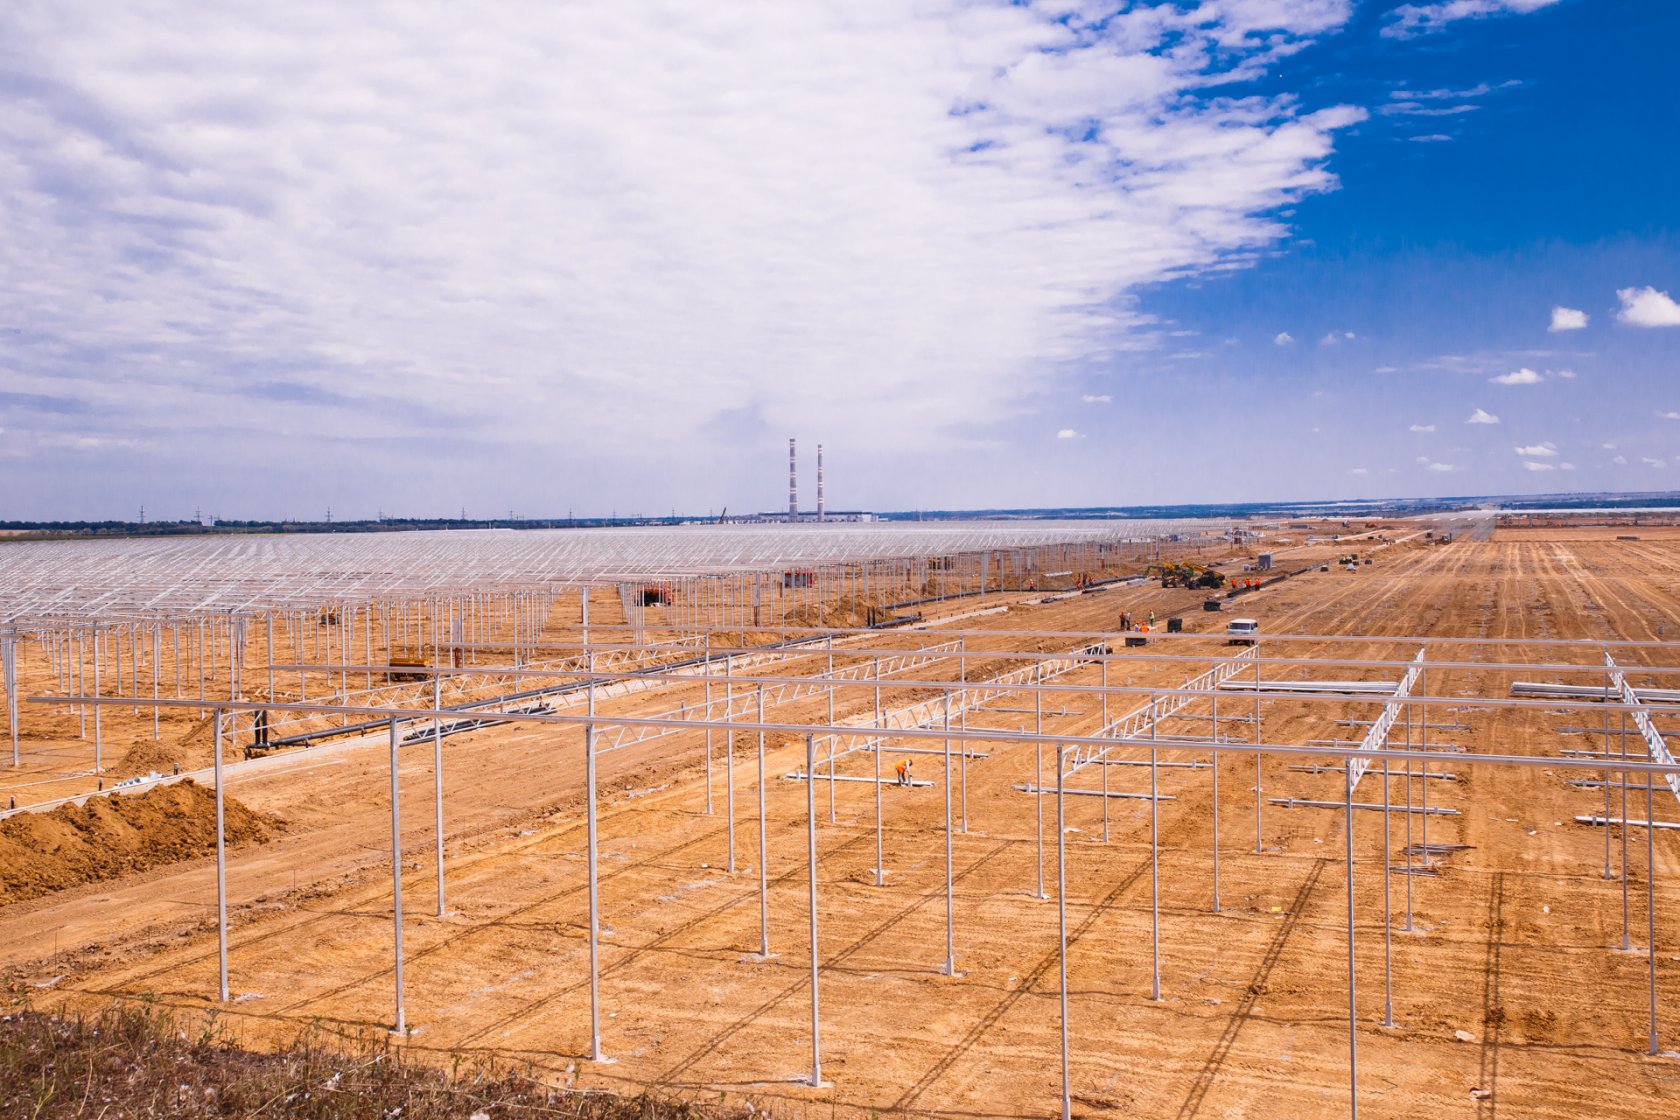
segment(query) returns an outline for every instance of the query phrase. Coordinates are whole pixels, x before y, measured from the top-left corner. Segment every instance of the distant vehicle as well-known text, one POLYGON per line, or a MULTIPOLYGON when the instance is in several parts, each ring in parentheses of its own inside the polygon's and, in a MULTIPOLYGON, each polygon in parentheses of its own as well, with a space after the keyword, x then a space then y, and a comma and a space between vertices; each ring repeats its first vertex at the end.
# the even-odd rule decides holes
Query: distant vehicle
POLYGON ((1231 620, 1227 627, 1227 644, 1254 645, 1257 639, 1258 629, 1258 621, 1250 618, 1240 618, 1231 620))

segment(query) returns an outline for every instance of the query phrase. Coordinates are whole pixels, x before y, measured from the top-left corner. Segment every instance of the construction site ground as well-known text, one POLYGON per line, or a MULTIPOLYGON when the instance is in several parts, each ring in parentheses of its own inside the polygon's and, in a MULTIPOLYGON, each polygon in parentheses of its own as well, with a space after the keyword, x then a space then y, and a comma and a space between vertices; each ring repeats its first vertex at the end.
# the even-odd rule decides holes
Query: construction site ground
MULTIPOLYGON (((823 1087, 811 1087, 805 783, 781 778, 804 764, 803 737, 773 733, 766 742, 769 950, 760 951, 757 735, 734 736, 735 870, 729 873, 722 733, 716 734, 709 814, 703 735, 688 731, 601 757, 602 1047, 610 1063, 590 1062, 581 733, 514 723, 444 740, 447 914, 435 917, 430 743, 402 748, 407 1048, 440 1063, 494 1056, 568 1086, 748 1098, 775 1112, 894 1112, 959 1116, 1055 1116, 1060 1090, 1054 802, 1015 789, 1035 779, 1034 746, 971 742, 964 830, 953 836, 956 973, 945 976, 945 773, 941 756, 917 756, 915 789, 884 788, 886 885, 876 887, 873 783, 816 783, 823 1087)), ((1573 818, 1602 810, 1601 794, 1548 769, 1472 766, 1474 754, 1601 749, 1580 712, 1487 708, 1478 698, 1506 696, 1511 672, 1444 668, 1429 673, 1428 692, 1465 701, 1428 718, 1463 728, 1429 735, 1467 749, 1437 762, 1455 777, 1410 783, 1459 816, 1428 819, 1429 842, 1464 846, 1426 875, 1392 874, 1394 1027, 1384 1027, 1384 852, 1400 867, 1405 813, 1354 818, 1360 1112, 1373 1116, 1652 1117, 1680 1110, 1680 832, 1656 834, 1658 1056, 1646 1055, 1645 830, 1629 832, 1631 950, 1622 950, 1621 832, 1612 833, 1613 877, 1605 878, 1605 833, 1573 818)), ((1255 762, 1222 754, 1217 819, 1207 769, 1160 770, 1160 1001, 1151 998, 1150 802, 1069 796, 1065 826, 1074 1114, 1189 1117, 1334 1116, 1349 1112, 1343 813, 1263 804, 1256 852, 1255 762), (1221 910, 1212 911, 1212 851, 1218 821, 1221 910)), ((215 1014, 228 1032, 259 1047, 313 1026, 350 1033, 385 1031, 393 1021, 389 779, 382 737, 284 756, 230 779, 229 796, 287 826, 229 857, 231 1002, 218 1004, 213 865, 201 857, 0 907, 0 964, 31 986, 35 1005, 126 1000, 215 1014)), ((1107 670, 1113 688, 1171 687, 1230 652, 1220 636, 1232 613, 1256 617, 1267 634, 1365 635, 1370 643, 1289 643, 1289 654, 1409 659, 1417 645, 1384 638, 1665 639, 1680 615, 1680 530, 1644 530, 1636 543, 1607 530, 1502 530, 1491 540, 1393 544, 1357 570, 1308 571, 1204 615, 1200 593, 1141 585, 1038 603, 1017 595, 1008 611, 953 623, 995 633, 972 639, 963 672, 975 681, 1022 663, 986 650, 1062 651, 1113 630, 1120 610, 1179 617, 1204 639, 1130 650, 1107 670), (1205 655, 1202 665, 1148 659, 1161 652, 1205 655), (1008 638, 1008 631, 1068 631, 1070 636, 1008 638)), ((1378 705, 1266 701, 1259 729, 1268 743, 1357 738, 1378 705)), ((1090 734, 1103 720, 1094 664, 1056 678, 1088 689, 1045 699, 1042 725, 1053 734, 1090 734)), ((1342 778, 1272 756, 1262 762, 1263 795, 1339 800, 1342 778)), ((1019 693, 962 714, 969 726, 1032 729, 1033 698, 1019 693)), ((700 685, 673 685, 621 698, 602 714, 646 713, 701 702, 700 685)), ((767 711, 772 723, 826 723, 829 698, 818 692, 767 711)), ((1251 709, 1233 697, 1219 726, 1227 737, 1252 737, 1251 709)), ((909 675, 881 700, 890 709, 938 694, 909 675)), ((868 715, 870 689, 837 690, 837 718, 868 715)), ((1278 558, 1288 569, 1337 556, 1337 546, 1302 546, 1278 558)), ((1556 646, 1501 647, 1501 660, 1564 660, 1556 646)), ((1112 790, 1147 791, 1147 768, 1115 766, 1112 790)), ((1173 720, 1161 734, 1208 734, 1207 718, 1173 720)), ((1148 697, 1116 692, 1107 702, 1116 718, 1148 697)), ((884 632, 861 647, 909 648, 904 632, 884 632)), ((1656 818, 1680 819, 1673 797, 1657 785, 1656 818)), ((854 755, 838 773, 868 778, 873 758, 854 755)), ((1381 800, 1381 771, 1365 777, 1360 799, 1381 800)), ((44 750, 86 750, 65 728, 44 750)), ((820 673, 823 654, 776 671, 820 673)), ((1208 760, 1211 752, 1173 751, 1161 761, 1208 760)), ((1644 789, 1630 797, 1629 817, 1644 816, 1644 789)))

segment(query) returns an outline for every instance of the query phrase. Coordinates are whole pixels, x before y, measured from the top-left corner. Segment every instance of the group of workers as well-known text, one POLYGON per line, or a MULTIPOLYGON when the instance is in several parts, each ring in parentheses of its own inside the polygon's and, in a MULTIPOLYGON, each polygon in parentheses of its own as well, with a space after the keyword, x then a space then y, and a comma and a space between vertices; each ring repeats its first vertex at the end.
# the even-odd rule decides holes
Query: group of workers
POLYGON ((1129 610, 1124 610, 1120 613, 1119 624, 1119 630, 1123 632, 1131 632, 1137 630, 1147 631, 1153 628, 1156 620, 1156 613, 1152 610, 1148 612, 1146 625, 1141 626, 1137 624, 1129 610))

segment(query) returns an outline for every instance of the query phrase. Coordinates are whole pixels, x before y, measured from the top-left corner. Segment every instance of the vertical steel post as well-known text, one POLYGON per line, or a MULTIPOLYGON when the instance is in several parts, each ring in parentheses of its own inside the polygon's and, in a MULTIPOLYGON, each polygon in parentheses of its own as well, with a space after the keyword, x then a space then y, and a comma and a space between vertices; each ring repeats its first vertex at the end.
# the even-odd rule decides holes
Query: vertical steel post
MULTIPOLYGON (((275 654, 274 614, 272 609, 266 613, 266 648, 268 697, 271 702, 275 699, 275 677, 274 672, 275 654)), ((154 684, 156 675, 154 666, 154 684)))
POLYGON ((1064 762, 1065 745, 1058 742, 1056 764, 1057 779, 1058 883, 1058 912, 1060 1025, 1062 1092, 1062 1120, 1071 1120, 1071 1090, 1069 1048, 1067 937, 1066 871, 1064 762))
POLYGON ((960 772, 960 806, 961 826, 959 830, 966 835, 968 831, 967 795, 967 763, 971 748, 966 736, 967 695, 966 690, 966 638, 959 638, 959 682, 960 686, 958 714, 960 734, 959 768, 960 772))
MULTIPOLYGON (((1603 815, 1605 819, 1604 837, 1605 843, 1603 877, 1606 881, 1612 878, 1611 853, 1612 838, 1610 825, 1611 809, 1611 771, 1608 765, 1612 749, 1611 740, 1612 736, 1609 703, 1613 692, 1612 675, 1607 670, 1604 692, 1605 707, 1603 712, 1604 734, 1604 748, 1606 767, 1603 772, 1604 786, 1604 804, 1603 815)), ((1609 655, 1605 650, 1605 656, 1608 663, 1609 655)))
POLYGON ((732 654, 727 654, 725 665, 726 719, 726 805, 727 827, 727 858, 726 873, 732 875, 736 873, 735 806, 733 771, 734 767, 733 734, 733 707, 732 654))
MULTIPOLYGON (((1110 841, 1109 808, 1109 782, 1107 749, 1103 748, 1097 756, 1101 771, 1102 789, 1102 836, 1104 844, 1110 841)), ((1105 655, 1100 667, 1102 692, 1101 697, 1102 727, 1105 735, 1110 734, 1109 717, 1108 672, 1109 664, 1105 655)))
POLYGON ((434 708, 438 712, 433 721, 434 806, 436 846, 437 915, 440 919, 446 916, 443 805, 443 759, 441 745, 441 667, 434 667, 433 679, 434 687, 434 708))
POLYGON ((1358 1115, 1357 1079, 1356 995, 1353 872, 1353 788, 1352 759, 1347 759, 1345 776, 1346 858, 1347 975, 1348 979, 1350 1115, 1356 1120, 1358 1115))
POLYGON ((9 639, 0 645, 0 668, 3 668, 3 683, 7 698, 7 709, 9 733, 11 741, 14 768, 20 766, 20 761, 16 673, 15 664, 17 654, 15 640, 9 639))
MULTIPOLYGON (((1390 761, 1386 756, 1383 760, 1383 821, 1382 844, 1384 898, 1384 927, 1385 997, 1384 1027, 1393 1027, 1392 901, 1391 868, 1390 761)), ((1409 752, 1412 739, 1412 704, 1406 704, 1406 747, 1409 752)), ((1429 715, 1425 707, 1424 722, 1428 723, 1429 715)))
POLYGON ((399 1035, 407 1033, 404 1000, 403 963, 402 854, 400 830, 400 808, 398 754, 398 734, 396 717, 391 717, 388 723, 389 743, 391 824, 392 832, 395 1020, 394 1030, 399 1035))
MULTIPOLYGON (((1255 853, 1263 853, 1262 826, 1262 774, 1261 769, 1262 753, 1256 750, 1255 760, 1255 853)), ((1261 703, 1260 699, 1261 679, 1261 672, 1256 651, 1255 678, 1254 740, 1256 747, 1261 744, 1261 703)))
MULTIPOLYGON (((875 870, 877 887, 884 886, 884 859, 882 793, 881 756, 884 739, 878 735, 874 740, 872 753, 874 757, 876 858, 875 870)), ((880 663, 878 654, 873 658, 874 694, 874 709, 873 730, 881 731, 880 663)))
POLYGON ((594 744, 595 682, 588 627, 588 611, 589 589, 585 587, 582 591, 582 633, 587 676, 587 717, 584 742, 587 813, 587 859, 590 989, 591 1061, 603 1061, 600 1026, 599 947, 598 821, 597 774, 594 744))
POLYGON ((1648 1052, 1652 1057, 1658 1054, 1658 1036, 1657 1021, 1655 916, 1656 896, 1655 886, 1656 866, 1654 858, 1654 840, 1655 830, 1652 773, 1647 770, 1646 777, 1647 805, 1647 862, 1648 872, 1647 895, 1649 1022, 1648 1052))
MULTIPOLYGON (((1618 779, 1621 806, 1621 874, 1622 924, 1621 949, 1625 951, 1630 949, 1629 924, 1628 847, 1628 828, 1627 795, 1628 773, 1624 770, 1619 772, 1618 779)), ((1623 763, 1627 762, 1627 716, 1625 711, 1621 714, 1620 725, 1621 756, 1623 763)))
POLYGON ((710 725, 714 717, 712 710, 713 686, 711 675, 711 634, 709 630, 704 634, 705 652, 704 656, 705 676, 705 716, 707 723, 705 734, 706 766, 705 772, 706 792, 706 801, 705 814, 713 815, 713 730, 710 725))
MULTIPOLYGON (((104 774, 104 744, 99 733, 102 723, 101 717, 104 713, 104 705, 97 703, 94 707, 94 774, 104 774)), ((94 698, 99 694, 99 626, 94 625, 94 698)))
MULTIPOLYGON (((810 956, 811 979, 812 1087, 822 1086, 820 1064, 820 1013, 818 934, 815 783, 813 779, 807 783, 810 956)), ((813 735, 807 734, 807 775, 814 775, 815 752, 813 735)))
MULTIPOLYGON (((161 625, 154 625, 152 629, 152 689, 154 702, 159 698, 161 647, 161 625)), ((154 741, 160 740, 160 706, 154 703, 152 707, 154 729, 154 741)))
MULTIPOLYGON (((1035 776, 1034 783, 1037 865, 1037 887, 1035 897, 1041 900, 1047 898, 1044 882, 1042 755, 1042 738, 1035 738, 1035 776)), ((1042 736, 1042 693, 1035 689, 1034 693, 1035 713, 1035 736, 1042 736)))
MULTIPOLYGON (((759 871, 761 928, 760 956, 766 958, 770 956, 768 920, 767 830, 766 815, 765 772, 765 732, 761 729, 757 734, 758 788, 758 807, 759 871)), ((764 721, 764 704, 763 683, 757 684, 757 721, 761 726, 764 721)), ((814 783, 816 779, 815 773, 807 770, 806 777, 808 783, 814 783)))
POLYGON ((1150 729, 1152 744, 1150 750, 1150 815, 1152 906, 1152 1000, 1161 1000, 1160 963, 1160 909, 1158 751, 1153 742, 1157 737, 1158 721, 1158 696, 1151 696, 1150 729))
MULTIPOLYGON (((1412 840, 1412 797, 1413 791, 1412 748, 1409 740, 1406 747, 1405 790, 1405 847, 1406 870, 1405 878, 1406 888, 1406 920, 1404 928, 1407 932, 1413 931, 1413 906, 1414 850, 1412 840)), ((1426 709, 1425 723, 1428 719, 1426 709)))
POLYGON ((1221 912, 1220 889, 1219 815, 1219 775, 1221 755, 1217 748, 1221 738, 1218 710, 1218 676, 1216 671, 1212 679, 1212 706, 1211 735, 1215 745, 1212 756, 1212 912, 1221 912))
POLYGON ((954 945, 954 894, 951 781, 952 777, 950 726, 951 694, 946 690, 943 717, 944 741, 944 804, 946 913, 947 939, 947 956, 942 972, 948 976, 956 976, 954 945))
MULTIPOLYGON (((835 726, 835 698, 833 636, 827 638, 827 716, 829 726, 835 726)), ((835 823, 836 819, 835 794, 836 782, 836 763, 833 740, 831 738, 829 756, 829 772, 828 795, 830 824, 835 823)), ((815 781, 815 775, 811 774, 809 779, 815 781)), ((761 710, 759 718, 762 724, 763 718, 761 710)))
POLYGON ((222 709, 214 710, 214 767, 216 846, 216 879, 219 979, 219 1000, 225 1003, 230 999, 228 972, 228 944, 225 863, 225 833, 223 763, 222 759, 224 718, 222 709))
MULTIPOLYGON (((1426 714, 1420 733, 1420 758, 1422 769, 1419 790, 1421 812, 1420 816, 1421 852, 1424 866, 1427 871, 1434 864, 1428 839, 1428 824, 1429 818, 1428 803, 1430 760, 1427 736, 1429 719, 1426 714)), ((1426 670, 1420 670, 1419 694, 1427 691, 1426 670)))

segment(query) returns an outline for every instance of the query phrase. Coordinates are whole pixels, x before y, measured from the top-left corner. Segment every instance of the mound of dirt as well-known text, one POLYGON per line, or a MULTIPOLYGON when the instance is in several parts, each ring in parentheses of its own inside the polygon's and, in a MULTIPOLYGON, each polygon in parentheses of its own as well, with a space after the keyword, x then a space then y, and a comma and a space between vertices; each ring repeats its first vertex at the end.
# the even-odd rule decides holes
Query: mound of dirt
POLYGON ((181 745, 155 741, 148 737, 140 737, 133 742, 110 772, 119 776, 144 775, 153 771, 166 775, 171 773, 175 767, 187 761, 187 752, 181 745))
POLYGON ((787 613, 788 620, 803 627, 861 628, 876 625, 886 620, 892 612, 861 597, 844 596, 834 601, 817 604, 802 604, 787 613))
MULTIPOLYGON (((212 854, 215 849, 214 793, 188 780, 130 796, 91 797, 83 806, 64 806, 47 813, 18 813, 0 822, 0 907, 80 884, 101 881, 157 866, 212 854)), ((231 799, 224 800, 224 832, 229 845, 265 840, 286 827, 281 819, 256 812, 231 799)))

